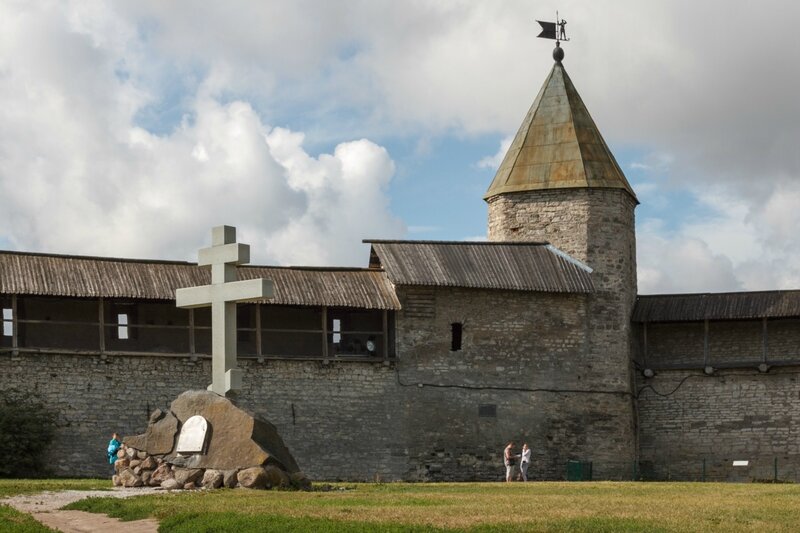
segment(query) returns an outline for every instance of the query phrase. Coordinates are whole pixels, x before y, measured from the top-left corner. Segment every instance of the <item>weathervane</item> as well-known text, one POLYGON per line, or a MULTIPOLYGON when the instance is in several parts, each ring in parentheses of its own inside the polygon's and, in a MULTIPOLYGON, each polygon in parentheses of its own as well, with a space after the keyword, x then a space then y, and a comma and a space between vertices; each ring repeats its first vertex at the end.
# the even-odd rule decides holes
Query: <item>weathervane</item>
POLYGON ((556 13, 556 22, 545 22, 537 20, 542 30, 537 37, 556 40, 556 47, 553 52, 553 56, 556 61, 559 62, 564 59, 564 51, 560 47, 560 41, 569 41, 570 39, 566 37, 565 27, 567 23, 565 19, 559 19, 558 10, 556 13))

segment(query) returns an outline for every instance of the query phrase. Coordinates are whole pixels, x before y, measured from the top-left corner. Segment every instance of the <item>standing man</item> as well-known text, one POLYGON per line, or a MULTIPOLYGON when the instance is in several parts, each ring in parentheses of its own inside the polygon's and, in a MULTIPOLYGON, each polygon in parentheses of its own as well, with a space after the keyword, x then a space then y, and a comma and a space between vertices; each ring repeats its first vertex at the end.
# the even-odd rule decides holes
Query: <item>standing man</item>
POLYGON ((511 482, 512 480, 514 467, 515 463, 515 459, 513 453, 514 444, 511 440, 507 445, 504 450, 504 462, 506 469, 506 482, 511 482))
POLYGON ((523 482, 527 482, 527 471, 530 463, 531 451, 527 444, 528 443, 524 443, 522 449, 520 464, 520 474, 523 482))

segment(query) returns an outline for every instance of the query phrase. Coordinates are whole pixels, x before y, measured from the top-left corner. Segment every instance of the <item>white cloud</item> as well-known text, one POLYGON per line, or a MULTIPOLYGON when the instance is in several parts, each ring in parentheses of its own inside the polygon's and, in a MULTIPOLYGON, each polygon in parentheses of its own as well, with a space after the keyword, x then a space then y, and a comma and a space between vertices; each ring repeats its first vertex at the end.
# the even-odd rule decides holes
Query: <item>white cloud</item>
POLYGON ((498 169, 513 141, 513 136, 509 136, 502 139, 498 150, 494 155, 485 157, 477 162, 478 167, 483 168, 498 169))
MULTIPOLYGON (((120 255, 187 256, 207 239, 197 229, 221 222, 239 224, 241 236, 265 251, 259 261, 361 263, 359 239, 364 236, 400 237, 405 229, 389 212, 386 186, 394 171, 390 156, 377 145, 361 138, 413 139, 422 155, 443 135, 513 134, 552 64, 549 42, 535 39, 534 18, 546 18, 540 7, 521 0, 494 3, 354 0, 346 2, 141 1, 123 3, 69 2, 0 2, 0 240, 18 248, 120 255), (273 128, 276 123, 306 134, 273 128)), ((792 44, 798 5, 774 1, 732 9, 723 0, 659 2, 565 0, 560 8, 573 38, 566 46, 565 66, 611 148, 645 147, 670 156, 636 161, 627 169, 651 173, 637 190, 643 202, 669 207, 657 192, 679 185, 702 197, 699 184, 719 186, 725 196, 723 204, 707 203, 692 220, 670 221, 673 229, 639 234, 640 250, 651 236, 663 245, 642 258, 643 286, 690 287, 692 278, 665 271, 671 259, 657 260, 673 243, 687 260, 733 272, 725 287, 799 286, 797 248, 800 116, 798 64, 800 49, 792 44), (780 12, 756 46, 742 36, 762 12, 780 12)), ((499 165, 502 149, 480 161, 481 166, 499 165)))
POLYGON ((726 188, 700 186, 692 190, 697 203, 707 208, 682 221, 675 228, 667 229, 661 220, 649 219, 640 222, 637 233, 639 285, 640 293, 700 292, 784 289, 797 288, 800 284, 800 238, 794 229, 800 224, 800 185, 786 186, 776 188, 764 204, 754 207, 726 188))
POLYGON ((365 238, 397 238, 405 235, 405 227, 401 222, 388 215, 388 199, 383 191, 395 172, 394 164, 385 149, 365 139, 339 144, 332 155, 325 154, 316 159, 309 156, 301 147, 302 136, 276 127, 267 138, 273 156, 286 170, 290 186, 305 193, 309 205, 300 216, 292 217, 285 228, 263 240, 262 246, 282 264, 346 264, 362 253, 365 265, 367 249, 360 241, 365 238))
POLYGON ((706 242, 701 239, 665 233, 656 220, 639 226, 637 245, 637 260, 639 293, 644 294, 686 292, 712 292, 741 290, 742 286, 735 273, 733 265, 729 259, 722 255, 713 253, 706 242))
MULTIPOLYGON (((134 125, 136 113, 154 98, 132 77, 119 76, 120 50, 118 46, 98 47, 104 36, 95 37, 82 32, 103 23, 87 17, 67 16, 53 4, 38 5, 21 14, 9 13, 10 8, 0 8, 1 29, 0 96, 5 104, 0 109, 0 223, 6 238, 17 248, 55 252, 142 257, 193 258, 198 247, 207 244, 209 227, 224 223, 239 226, 240 240, 253 244, 253 259, 260 262, 364 265, 367 251, 359 239, 372 235, 401 236, 406 229, 390 214, 386 189, 395 166, 386 150, 366 140, 340 143, 332 153, 312 157, 302 149, 302 135, 266 125, 248 102, 234 99, 225 103, 204 89, 187 99, 187 114, 181 124, 168 134, 158 136, 134 125)), ((134 31, 123 26, 120 34, 136 35, 134 31)))

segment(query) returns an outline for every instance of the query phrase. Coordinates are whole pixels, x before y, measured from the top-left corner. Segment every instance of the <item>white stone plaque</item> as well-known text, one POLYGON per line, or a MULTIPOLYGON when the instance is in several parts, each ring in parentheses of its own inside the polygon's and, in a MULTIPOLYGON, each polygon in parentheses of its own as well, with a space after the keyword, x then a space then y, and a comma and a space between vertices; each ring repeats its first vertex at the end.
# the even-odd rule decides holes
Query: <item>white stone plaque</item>
POLYGON ((186 420, 181 429, 176 450, 180 454, 192 454, 203 453, 207 432, 207 422, 205 418, 199 415, 195 415, 186 420))

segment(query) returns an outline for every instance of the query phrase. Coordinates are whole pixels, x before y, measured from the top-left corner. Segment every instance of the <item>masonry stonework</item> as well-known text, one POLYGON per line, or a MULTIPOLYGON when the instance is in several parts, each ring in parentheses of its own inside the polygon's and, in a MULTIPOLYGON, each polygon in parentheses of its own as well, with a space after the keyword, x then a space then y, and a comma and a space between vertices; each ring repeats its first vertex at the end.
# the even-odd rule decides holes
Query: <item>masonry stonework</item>
MULTIPOLYGON (((396 435, 402 434, 403 414, 393 368, 380 363, 332 363, 325 365, 320 361, 269 360, 263 363, 252 360, 239 360, 245 373, 244 386, 237 401, 240 406, 262 416, 274 424, 304 471, 312 478, 361 480, 402 479, 408 465, 396 435)), ((56 476, 104 476, 107 472, 103 454, 112 431, 131 436, 145 431, 149 412, 157 408, 165 409, 181 393, 187 390, 205 390, 210 378, 210 360, 155 356, 116 356, 105 358, 90 355, 44 354, 25 353, 17 357, 0 357, 0 388, 7 389, 24 384, 59 414, 57 435, 48 454, 48 465, 56 476)))
POLYGON ((762 320, 708 321, 708 356, 704 358, 704 321, 647 324, 647 353, 644 352, 643 326, 637 326, 636 360, 639 368, 656 368, 655 377, 649 378, 637 373, 639 439, 642 474, 645 478, 660 479, 735 481, 763 480, 800 481, 800 375, 796 369, 800 357, 800 321, 793 319, 768 319, 766 344, 762 320), (767 362, 781 362, 764 373, 757 369, 765 354, 767 362), (749 467, 732 467, 733 460, 749 460, 749 467), (703 372, 705 365, 716 369, 710 376, 703 372))
POLYGON ((638 398, 641 472, 643 477, 651 479, 729 481, 774 480, 800 482, 800 376, 794 368, 776 368, 762 374, 754 369, 730 369, 707 376, 700 370, 675 370, 659 371, 653 379, 638 378, 638 386, 641 392, 638 398), (749 460, 748 467, 732 467, 733 460, 749 460))
POLYGON ((592 367, 597 374, 595 383, 624 388, 630 395, 627 402, 621 402, 613 416, 629 419, 628 428, 615 435, 613 440, 625 443, 618 460, 632 464, 636 456, 634 405, 632 397, 631 346, 632 330, 630 320, 637 293, 635 252, 634 210, 637 202, 625 189, 574 188, 570 189, 538 190, 501 194, 489 198, 488 236, 491 241, 546 241, 594 269, 592 276, 596 291, 587 298, 587 319, 586 342, 593 359, 592 367))
MULTIPOLYGON (((537 479, 563 479, 567 459, 596 460, 602 477, 617 477, 629 471, 633 430, 629 384, 617 376, 604 355, 596 351, 585 341, 591 324, 588 318, 588 295, 440 288, 434 290, 435 315, 417 319, 402 311, 397 314, 399 378, 408 389, 417 391, 406 434, 409 456, 421 479, 446 480, 492 479, 497 474, 496 454, 508 439, 527 442, 533 451, 532 478, 537 479), (463 323, 463 349, 451 352, 451 324, 463 323), (497 416, 480 416, 480 406, 495 406, 497 416)), ((402 303, 414 289, 398 287, 402 303)))
MULTIPOLYGON (((367 362, 343 361, 239 360, 246 377, 237 403, 273 422, 302 469, 313 479, 376 480, 499 480, 503 474, 501 453, 506 440, 527 441, 533 451, 532 479, 563 479, 567 459, 596 460, 598 477, 617 477, 631 468, 624 460, 633 434, 627 385, 621 380, 605 380, 611 371, 605 358, 586 343, 588 295, 475 289, 435 288, 431 317, 422 319, 402 311, 396 316, 398 360, 367 362), (463 323, 463 348, 451 352, 451 324, 463 323)), ((210 360, 155 356, 109 356, 24 353, 0 358, 0 387, 7 388, 23 382, 59 413, 58 437, 49 453, 55 475, 102 475, 105 471, 103 449, 112 430, 131 435, 143 432, 150 410, 167 407, 183 390, 206 388, 210 374, 210 360)), ((397 287, 402 301, 415 289, 397 287)))

